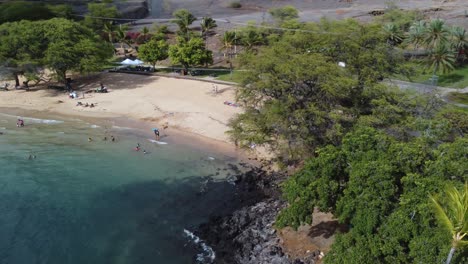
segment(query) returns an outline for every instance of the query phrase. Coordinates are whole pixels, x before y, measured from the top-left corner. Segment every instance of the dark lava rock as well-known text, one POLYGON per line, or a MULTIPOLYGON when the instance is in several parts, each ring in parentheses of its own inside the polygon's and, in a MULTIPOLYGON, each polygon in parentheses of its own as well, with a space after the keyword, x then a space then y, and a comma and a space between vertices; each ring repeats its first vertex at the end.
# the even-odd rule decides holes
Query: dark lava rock
POLYGON ((305 263, 304 261, 291 259, 284 253, 280 245, 280 240, 273 226, 277 215, 281 209, 285 207, 286 203, 279 198, 278 184, 284 179, 283 175, 274 173, 270 173, 258 168, 253 169, 241 175, 237 175, 234 181, 239 191, 239 195, 238 199, 242 201, 244 206, 229 215, 213 216, 208 223, 202 224, 198 229, 196 233, 209 245, 213 248, 216 253, 216 258, 214 263, 221 264, 282 264, 305 263))

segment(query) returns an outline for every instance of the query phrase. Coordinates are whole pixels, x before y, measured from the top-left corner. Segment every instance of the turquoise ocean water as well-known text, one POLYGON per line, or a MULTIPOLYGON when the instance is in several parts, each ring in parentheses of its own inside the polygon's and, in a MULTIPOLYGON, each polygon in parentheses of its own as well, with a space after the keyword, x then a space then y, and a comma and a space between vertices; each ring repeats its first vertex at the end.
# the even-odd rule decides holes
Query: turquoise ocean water
POLYGON ((237 159, 175 144, 159 145, 146 141, 144 137, 128 129, 113 127, 104 128, 75 119, 55 118, 51 120, 25 118, 26 127, 16 128, 16 116, 0 115, 0 172, 0 264, 82 264, 87 263, 108 264, 171 264, 196 263, 196 255, 209 257, 210 252, 202 252, 200 245, 196 245, 184 230, 192 230, 215 212, 226 210, 225 198, 235 195, 233 186, 221 180, 207 183, 210 176, 221 179, 228 174, 227 163, 235 163, 237 159), (137 142, 147 151, 147 155, 133 150, 137 142), (103 137, 112 135, 117 138, 117 142, 103 141, 103 137), (92 138, 93 142, 88 142, 88 137, 92 138), (30 154, 36 158, 29 159, 30 154))

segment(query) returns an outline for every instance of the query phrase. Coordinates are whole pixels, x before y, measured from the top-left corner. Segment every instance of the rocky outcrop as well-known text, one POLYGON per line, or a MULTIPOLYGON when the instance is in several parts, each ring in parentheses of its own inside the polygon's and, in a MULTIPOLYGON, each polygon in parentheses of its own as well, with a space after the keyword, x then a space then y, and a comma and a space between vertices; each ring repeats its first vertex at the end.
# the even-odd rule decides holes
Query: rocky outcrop
POLYGON ((216 257, 213 263, 222 264, 231 264, 235 263, 244 264, 302 264, 306 263, 311 264, 315 263, 312 256, 306 260, 292 259, 284 253, 281 247, 281 242, 273 225, 277 215, 286 203, 279 198, 278 183, 282 181, 283 177, 278 174, 269 174, 262 170, 258 170, 241 176, 237 176, 235 182, 240 190, 247 192, 244 194, 240 193, 239 198, 244 200, 245 206, 226 216, 213 216, 209 222, 200 226, 196 233, 216 252, 216 257), (257 195, 252 195, 253 191, 257 195), (246 201, 244 197, 249 197, 246 201))

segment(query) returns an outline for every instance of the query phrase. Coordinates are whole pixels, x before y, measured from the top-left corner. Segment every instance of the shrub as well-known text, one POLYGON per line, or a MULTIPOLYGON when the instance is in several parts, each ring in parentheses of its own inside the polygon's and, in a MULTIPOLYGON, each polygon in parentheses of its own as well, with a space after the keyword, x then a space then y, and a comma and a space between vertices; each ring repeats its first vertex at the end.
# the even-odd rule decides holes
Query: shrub
POLYGON ((241 8, 242 6, 242 4, 240 2, 236 1, 232 2, 229 4, 229 7, 234 8, 241 8))

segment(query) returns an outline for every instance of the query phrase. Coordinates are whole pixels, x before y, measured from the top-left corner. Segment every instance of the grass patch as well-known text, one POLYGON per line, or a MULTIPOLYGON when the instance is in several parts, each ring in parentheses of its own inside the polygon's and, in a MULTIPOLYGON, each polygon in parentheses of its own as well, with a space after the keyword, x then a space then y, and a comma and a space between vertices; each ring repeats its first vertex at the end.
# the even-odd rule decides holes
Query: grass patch
POLYGON ((238 83, 240 83, 242 79, 243 72, 234 70, 231 78, 231 74, 229 71, 225 71, 221 72, 217 75, 217 80, 233 82, 238 83))
POLYGON ((452 92, 448 94, 447 98, 451 101, 462 104, 467 104, 468 106, 468 93, 464 93, 452 92))
MULTIPOLYGON (((438 74, 438 86, 456 88, 463 88, 468 87, 468 65, 463 67, 457 68, 449 73, 443 74, 438 74)), ((432 70, 428 69, 424 62, 410 61, 406 63, 407 67, 411 68, 414 72, 414 74, 408 78, 403 75, 399 75, 395 76, 397 79, 419 83, 430 83, 430 79, 432 76, 432 70)))

